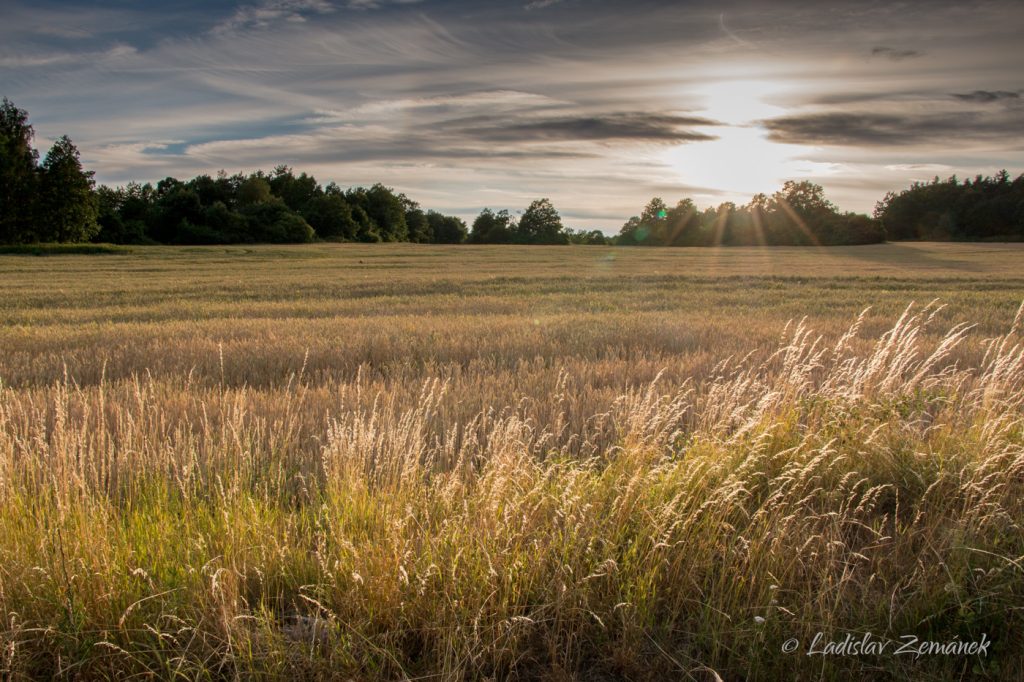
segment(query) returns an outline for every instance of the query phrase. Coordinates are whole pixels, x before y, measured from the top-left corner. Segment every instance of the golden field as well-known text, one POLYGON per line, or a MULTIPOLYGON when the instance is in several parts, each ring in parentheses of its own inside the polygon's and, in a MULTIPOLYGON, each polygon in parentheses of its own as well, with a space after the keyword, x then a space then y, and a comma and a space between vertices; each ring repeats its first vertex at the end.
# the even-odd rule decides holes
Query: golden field
POLYGON ((0 256, 0 608, 0 673, 9 678, 310 679, 1014 679, 1024 672, 1024 357, 1021 346, 1024 245, 900 243, 857 247, 684 249, 381 245, 137 248, 127 255, 0 256), (826 636, 992 642, 986 656, 817 656, 806 652, 818 632, 826 636))

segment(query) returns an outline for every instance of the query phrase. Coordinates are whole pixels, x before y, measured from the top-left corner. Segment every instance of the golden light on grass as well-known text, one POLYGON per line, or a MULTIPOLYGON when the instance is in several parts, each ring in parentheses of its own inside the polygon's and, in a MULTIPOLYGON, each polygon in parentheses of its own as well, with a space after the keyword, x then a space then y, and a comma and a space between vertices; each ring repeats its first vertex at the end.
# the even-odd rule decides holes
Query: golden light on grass
MULTIPOLYGON (((569 276, 565 262, 592 262, 601 249, 488 249, 317 247, 161 251, 102 261, 0 259, 11 288, 0 362, 0 607, 4 616, 0 668, 11 677, 156 678, 291 676, 406 679, 567 678, 582 671, 642 680, 686 677, 868 679, 879 675, 943 678, 962 669, 959 658, 817 659, 780 653, 783 640, 846 631, 970 638, 983 632, 1010 652, 1019 641, 1024 547, 1024 351, 1016 247, 914 246, 914 266, 899 251, 838 249, 831 256, 783 248, 769 262, 756 249, 736 250, 735 275, 703 275, 688 249, 620 252, 610 269, 569 276), (820 276, 856 262, 903 273, 863 279, 820 276), (942 276, 922 263, 925 254, 945 262, 942 276), (940 293, 949 305, 906 303, 940 293), (28 286, 40 276, 55 283, 49 290, 28 286)), ((1022 674, 1019 657, 1001 652, 999 676, 1022 674)))

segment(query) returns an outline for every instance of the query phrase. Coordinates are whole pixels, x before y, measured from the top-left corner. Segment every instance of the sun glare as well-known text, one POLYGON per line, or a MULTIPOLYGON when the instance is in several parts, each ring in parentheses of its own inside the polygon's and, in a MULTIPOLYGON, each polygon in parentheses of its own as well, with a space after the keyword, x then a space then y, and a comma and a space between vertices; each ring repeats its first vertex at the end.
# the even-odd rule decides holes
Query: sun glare
POLYGON ((786 90, 785 84, 770 80, 723 79, 706 85, 697 93, 701 102, 696 113, 723 124, 701 129, 717 138, 712 141, 686 144, 669 150, 667 162, 678 172, 681 181, 688 185, 703 187, 721 193, 722 198, 744 202, 757 192, 772 193, 786 179, 808 173, 808 162, 799 160, 813 151, 811 147, 774 143, 767 138, 767 132, 756 122, 784 113, 784 109, 769 103, 767 99, 786 90))
POLYGON ((783 84, 769 80, 748 80, 724 79, 704 85, 697 94, 703 102, 702 113, 712 119, 731 125, 740 125, 783 113, 783 109, 765 102, 766 98, 778 94, 786 88, 783 84))

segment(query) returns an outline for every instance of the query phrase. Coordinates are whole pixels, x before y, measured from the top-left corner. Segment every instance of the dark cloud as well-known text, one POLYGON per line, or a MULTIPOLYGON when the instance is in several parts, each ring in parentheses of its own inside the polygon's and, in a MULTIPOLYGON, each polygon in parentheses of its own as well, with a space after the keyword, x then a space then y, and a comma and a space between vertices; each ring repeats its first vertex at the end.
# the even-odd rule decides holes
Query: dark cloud
POLYGON ((847 146, 898 146, 952 140, 1005 139, 1008 143, 1020 141, 1024 129, 1024 112, 1007 112, 1003 115, 987 116, 977 112, 952 112, 932 114, 823 113, 788 116, 762 121, 771 140, 784 143, 847 146))
POLYGON ((272 138, 234 141, 221 141, 185 148, 186 157, 214 160, 221 164, 241 162, 251 165, 260 165, 268 150, 291 163, 342 162, 347 163, 376 162, 408 162, 413 163, 452 160, 514 159, 527 161, 540 160, 597 158, 594 154, 574 149, 541 149, 467 143, 464 139, 458 142, 444 137, 433 139, 423 136, 400 137, 387 140, 370 140, 360 142, 345 138, 335 139, 325 135, 314 134, 276 140, 272 138))
POLYGON ((838 92, 821 94, 808 100, 807 104, 823 105, 827 106, 859 104, 879 102, 894 103, 942 99, 946 94, 936 92, 916 91, 908 89, 902 89, 898 91, 884 90, 869 92, 838 92))
POLYGON ((893 61, 900 61, 923 56, 922 52, 916 50, 904 49, 900 49, 884 46, 876 46, 871 51, 871 56, 874 57, 886 58, 893 61))
MULTIPOLYGON (((699 159, 715 150, 712 134, 721 136, 726 157, 755 129, 719 127, 688 114, 743 120, 772 116, 766 127, 776 141, 810 141, 825 148, 808 160, 812 165, 857 158, 866 165, 938 162, 960 171, 967 157, 956 150, 973 140, 986 139, 985 165, 1020 166, 1024 108, 1014 96, 1023 62, 1019 36, 1024 4, 1016 0, 897 2, 834 0, 815 6, 804 2, 617 0, 231 0, 130 3, 123 0, 4 0, 0 36, 0 72, 5 94, 30 111, 43 147, 59 134, 71 134, 101 181, 150 180, 217 170, 311 164, 322 181, 385 182, 415 196, 449 195, 478 206, 487 197, 535 192, 600 212, 645 201, 657 183, 711 184, 700 193, 738 192, 743 176, 699 159), (743 80, 756 81, 749 95, 740 89, 743 80), (607 171, 616 177, 584 181, 607 171)), ((747 156, 759 165, 792 169, 786 149, 751 147, 747 156)), ((870 207, 878 196, 850 190, 862 207, 870 207)), ((871 170, 837 169, 827 184, 847 173, 868 175, 871 170)))
POLYGON ((588 141, 623 141, 681 143, 714 140, 715 136, 690 130, 694 126, 712 126, 720 124, 707 118, 637 113, 621 113, 617 114, 586 116, 574 116, 515 122, 496 121, 482 126, 470 126, 464 131, 467 135, 482 141, 501 142, 588 141))
POLYGON ((970 93, 953 93, 951 97, 964 101, 983 103, 988 103, 1005 100, 1016 100, 1020 98, 1020 92, 998 90, 994 91, 982 90, 976 90, 970 93))

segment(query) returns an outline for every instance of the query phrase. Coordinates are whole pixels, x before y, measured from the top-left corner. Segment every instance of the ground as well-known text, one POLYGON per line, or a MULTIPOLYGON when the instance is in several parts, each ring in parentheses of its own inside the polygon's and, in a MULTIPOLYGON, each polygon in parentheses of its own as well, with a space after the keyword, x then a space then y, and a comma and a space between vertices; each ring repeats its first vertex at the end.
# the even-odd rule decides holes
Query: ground
POLYGON ((373 245, 133 248, 130 253, 0 257, 0 488, 8 502, 0 513, 0 600, 5 619, 0 669, 14 676, 219 676, 298 669, 308 676, 485 678, 602 676, 772 679, 790 673, 829 679, 1019 674, 1024 463, 1015 318, 1024 296, 1024 245, 901 243, 852 247, 699 249, 373 245), (794 636, 805 650, 815 633, 995 640, 988 657, 813 657, 781 654, 781 643, 794 636))

